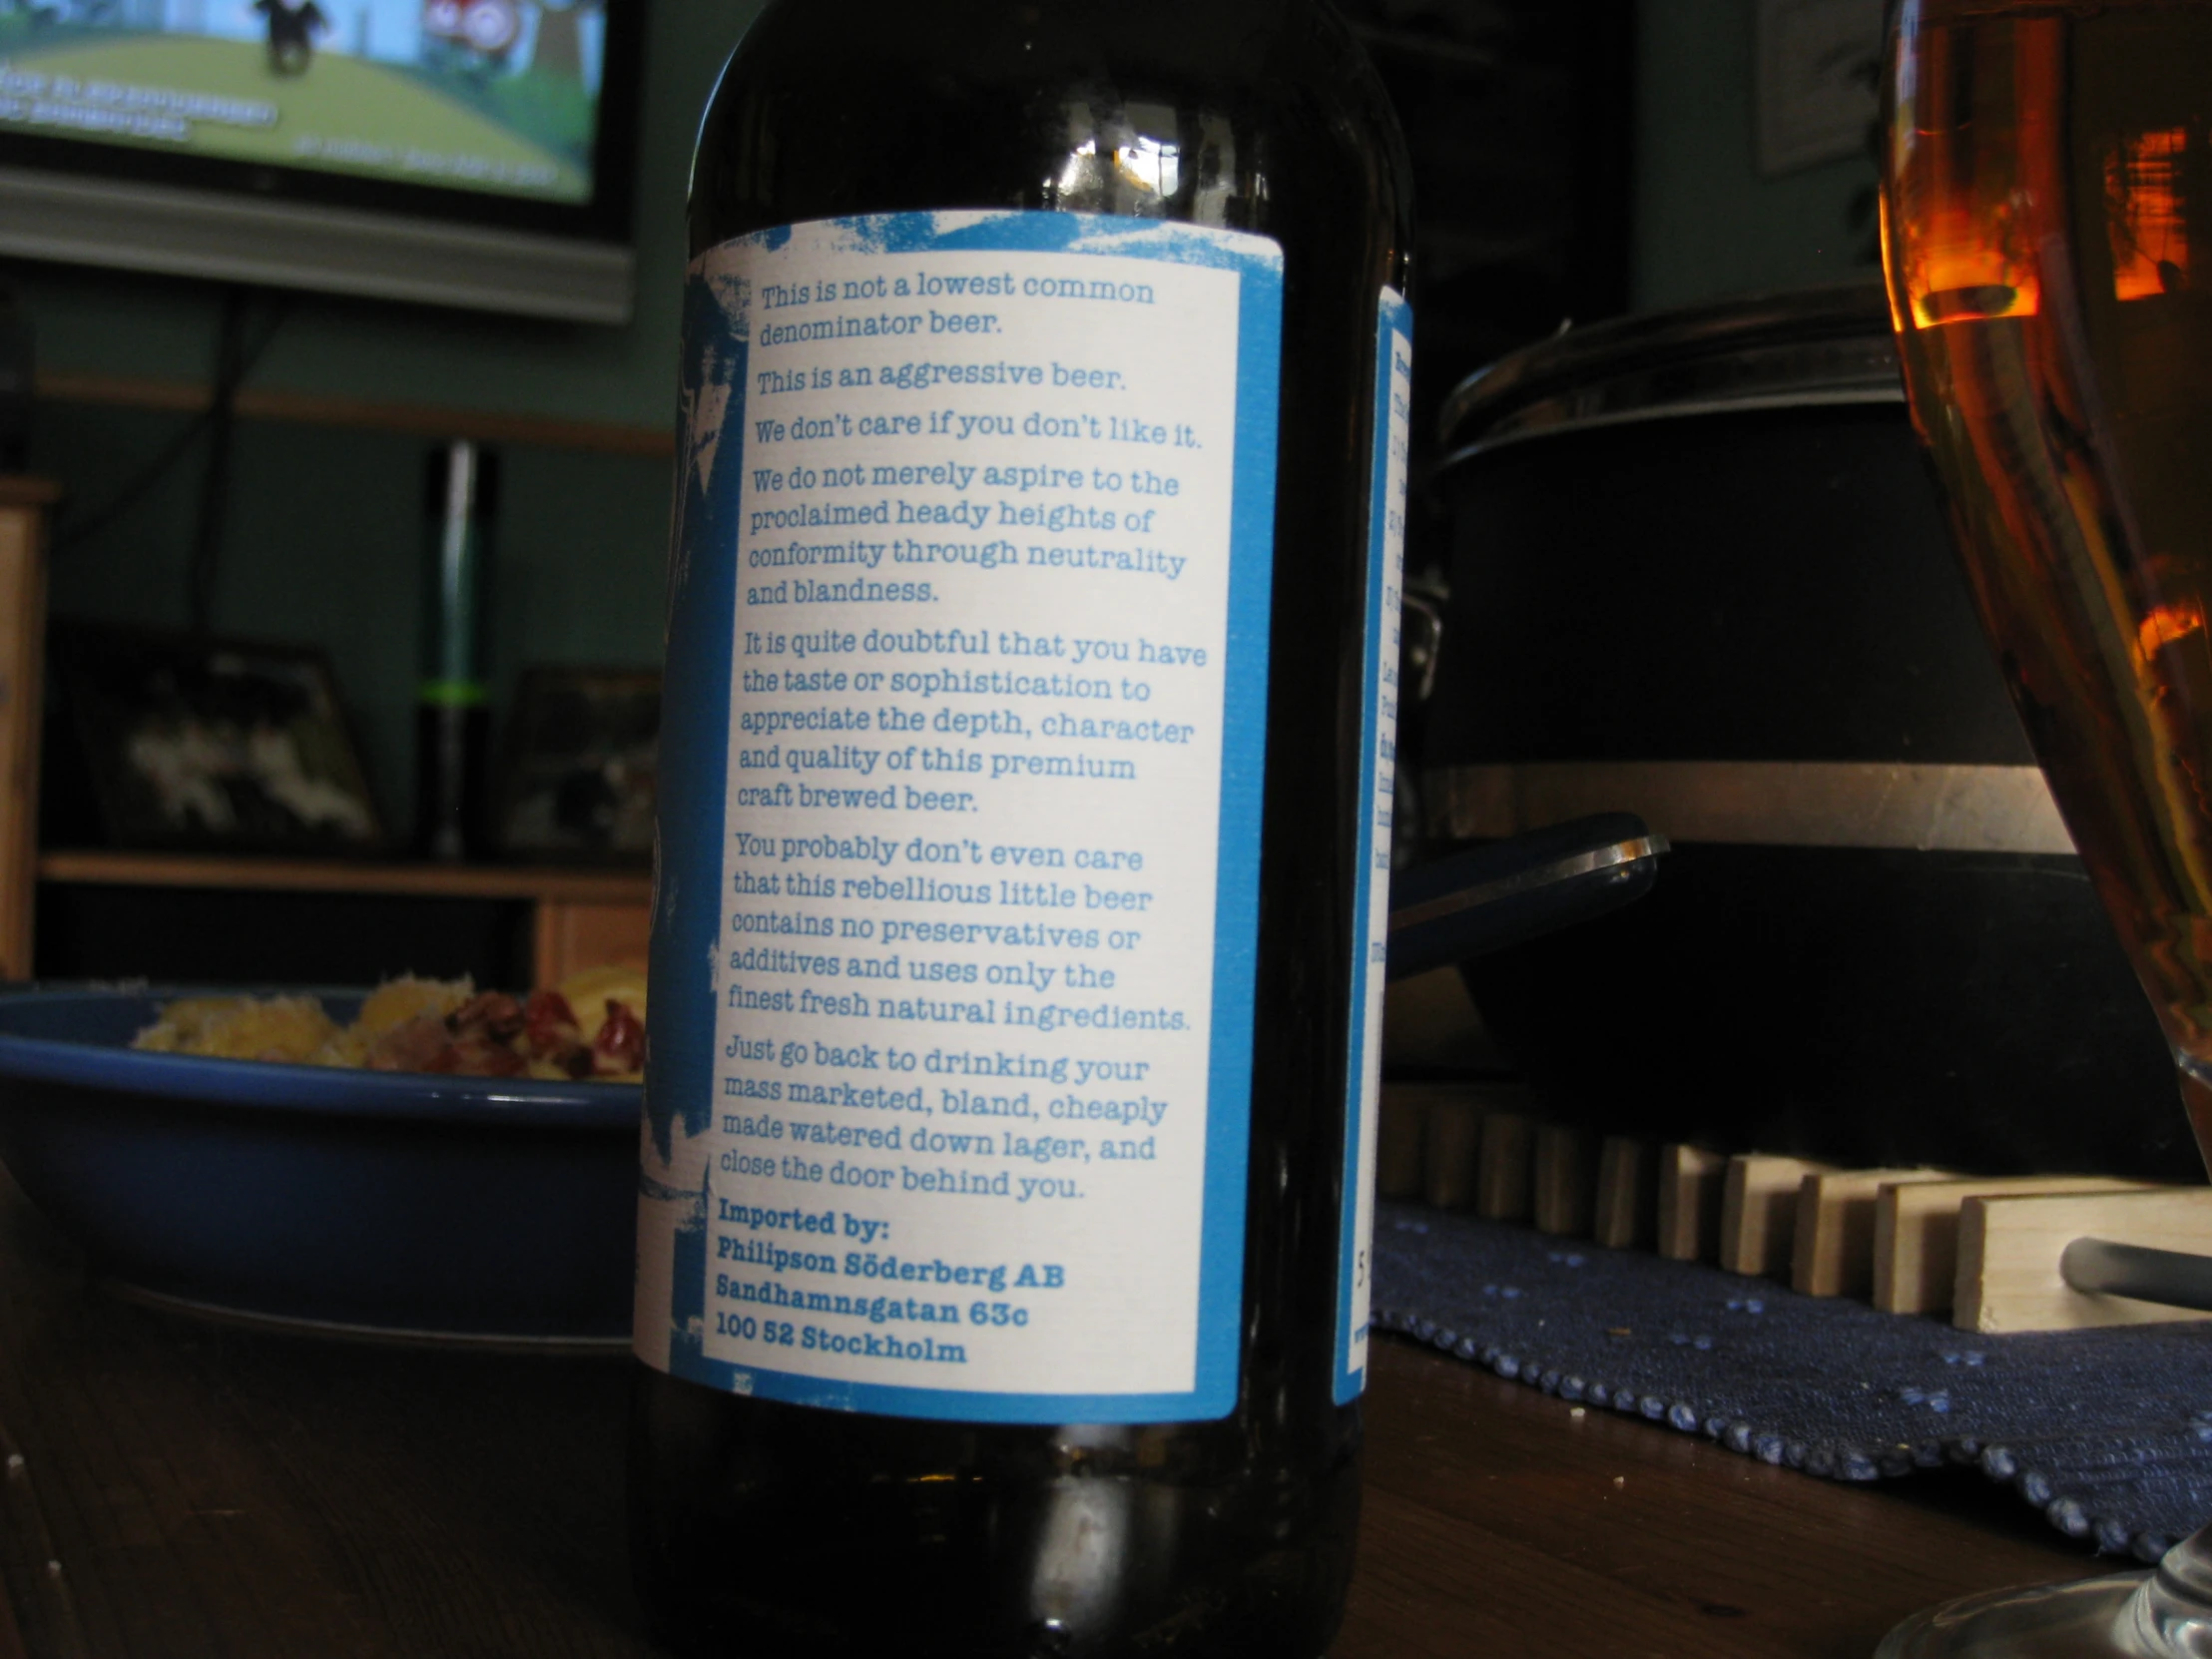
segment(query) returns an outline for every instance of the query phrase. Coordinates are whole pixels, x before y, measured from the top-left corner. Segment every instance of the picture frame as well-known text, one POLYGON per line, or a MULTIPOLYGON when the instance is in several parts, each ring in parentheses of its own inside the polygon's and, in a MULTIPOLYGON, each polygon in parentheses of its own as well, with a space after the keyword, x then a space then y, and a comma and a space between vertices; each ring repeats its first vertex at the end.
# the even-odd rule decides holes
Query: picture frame
POLYGON ((662 677, 656 670, 538 665, 522 671, 506 719, 494 811, 495 842, 507 856, 538 861, 647 864, 653 849, 662 677))
POLYGON ((123 849, 368 857, 388 850, 389 840, 327 658, 315 647, 56 622, 49 645, 58 769, 75 775, 54 780, 58 796, 79 806, 72 827, 83 837, 123 849))

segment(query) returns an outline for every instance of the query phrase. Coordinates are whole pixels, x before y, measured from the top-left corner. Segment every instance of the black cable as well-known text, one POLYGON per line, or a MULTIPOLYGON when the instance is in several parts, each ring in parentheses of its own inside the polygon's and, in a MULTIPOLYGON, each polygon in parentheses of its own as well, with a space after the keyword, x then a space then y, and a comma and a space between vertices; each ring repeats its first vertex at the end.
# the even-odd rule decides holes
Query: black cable
POLYGON ((231 478, 231 441, 235 422, 236 396, 246 363, 245 323, 248 289, 234 285, 225 290, 207 429, 209 440, 193 541, 186 571, 187 617, 192 636, 205 639, 209 634, 231 478))
MULTIPOLYGON (((233 374, 221 378, 212 388, 210 407, 194 415, 104 504, 80 516, 62 519, 53 533, 51 545, 57 556, 77 547, 136 507, 172 470, 200 438, 211 429, 218 408, 235 408, 235 395, 277 332, 284 317, 286 296, 273 294, 271 313, 258 338, 238 356, 233 374)), ((226 295, 226 318, 234 297, 244 290, 232 289, 226 295)))
POLYGON ((56 553, 65 552, 97 533, 138 503, 154 485, 160 481, 202 435, 208 418, 204 410, 189 421, 103 506, 81 516, 64 518, 53 533, 52 546, 56 553))

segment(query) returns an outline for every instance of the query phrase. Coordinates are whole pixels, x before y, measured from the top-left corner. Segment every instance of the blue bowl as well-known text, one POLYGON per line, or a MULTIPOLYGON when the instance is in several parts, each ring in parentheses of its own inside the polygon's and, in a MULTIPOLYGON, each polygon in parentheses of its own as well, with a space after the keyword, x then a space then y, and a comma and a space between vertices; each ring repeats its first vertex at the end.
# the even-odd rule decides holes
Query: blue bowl
MULTIPOLYGON (((382 1335, 502 1341, 623 1341, 631 1325, 640 1090, 636 1086, 372 1072, 139 1052, 127 1045, 169 999, 219 990, 69 988, 0 992, 0 1158, 31 1201, 109 1277, 144 1294, 226 1313, 382 1335)), ((363 992, 318 992, 334 1019, 350 1020, 363 992)))

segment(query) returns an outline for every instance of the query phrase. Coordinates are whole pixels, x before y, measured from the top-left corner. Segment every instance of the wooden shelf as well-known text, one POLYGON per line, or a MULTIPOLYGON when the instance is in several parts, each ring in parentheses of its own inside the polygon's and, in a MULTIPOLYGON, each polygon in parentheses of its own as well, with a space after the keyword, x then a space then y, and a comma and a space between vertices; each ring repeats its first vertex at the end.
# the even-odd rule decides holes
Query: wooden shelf
POLYGON ((0 474, 0 507, 42 507, 51 505, 59 500, 61 492, 58 484, 48 480, 21 474, 0 474))
POLYGON ((37 863, 38 878, 43 882, 520 900, 543 903, 645 907, 650 901, 651 877, 640 871, 493 865, 450 865, 87 850, 56 850, 43 853, 37 863))
MULTIPOLYGON (((438 405, 314 393, 272 387, 246 386, 238 392, 235 408, 241 418, 333 426, 430 437, 528 445, 659 459, 674 456, 673 428, 587 421, 438 405)), ((35 378, 36 396, 42 401, 187 414, 206 412, 212 400, 211 387, 199 382, 76 372, 40 371, 35 378)))
POLYGON ((46 512, 60 494, 53 482, 21 475, 0 476, 0 976, 23 977, 30 971, 33 926, 31 898, 36 844, 46 621, 46 512))

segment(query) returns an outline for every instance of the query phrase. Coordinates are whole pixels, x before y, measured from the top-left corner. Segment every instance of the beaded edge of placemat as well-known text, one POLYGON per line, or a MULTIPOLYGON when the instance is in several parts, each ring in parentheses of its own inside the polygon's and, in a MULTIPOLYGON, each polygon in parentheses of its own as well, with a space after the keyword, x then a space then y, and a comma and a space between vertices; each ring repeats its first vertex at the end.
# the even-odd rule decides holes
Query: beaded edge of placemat
POLYGON ((1571 1403, 1615 1411, 1709 1439, 1733 1452, 1824 1478, 1873 1482, 1946 1464, 1971 1466, 2012 1491, 2064 1535, 2153 1564, 2187 1530, 2160 1487, 2185 1489, 2198 1522, 2212 1517, 2212 1364, 2202 1365, 2202 1391, 2174 1382, 2194 1346, 2212 1363, 2212 1337, 2199 1328, 2163 1325, 2017 1337, 1974 1337, 1925 1317, 1882 1314, 1866 1306, 1802 1296, 1775 1282, 1539 1234, 1525 1227, 1387 1202, 1377 1208, 1375 1330, 1397 1333, 1571 1403), (1929 1416, 2001 1417, 2021 1407, 2002 1387, 1976 1411, 1973 1384, 2040 1365, 2062 1383, 2092 1370, 2116 1399, 2107 1411, 2082 1413, 2070 1395, 2049 1406, 2056 1418, 2090 1416, 2024 1435, 1967 1421, 1946 1432, 1912 1431, 1929 1416), (1663 1285, 1668 1303, 1659 1316, 1678 1364, 1655 1363, 1650 1335, 1607 1360, 1592 1339, 1633 1339, 1633 1328, 1601 1321, 1645 1318, 1645 1309, 1565 1310, 1567 1330, 1543 1334, 1557 1281, 1592 1266, 1633 1299, 1638 1285, 1663 1285), (1801 1375, 1760 1376, 1758 1356, 1788 1357, 1791 1328, 1819 1327, 1863 1357, 1860 1370, 1897 1372, 1917 1348, 1940 1370, 1938 1378, 1806 1380, 1816 1365, 1801 1354, 1788 1359, 1801 1375), (1824 1391, 1852 1401, 1860 1432, 1821 1432, 1761 1392, 1795 1393, 1800 1410, 1824 1391), (1718 1359, 1747 1367, 1706 1381, 1651 1376, 1718 1359), (1686 1326, 1758 1322, 1759 1340, 1740 1344, 1686 1326), (1446 1296, 1429 1283, 1439 1269, 1470 1274, 1446 1296), (2083 1465, 2104 1463, 2104 1492, 2083 1465), (2130 1383, 2129 1364, 2155 1375, 2130 1383), (1721 1318, 1681 1320, 1690 1308, 1721 1318), (2071 1443, 2074 1461, 2051 1455, 2071 1443), (2176 1333, 2197 1330, 2193 1345, 2176 1333))

